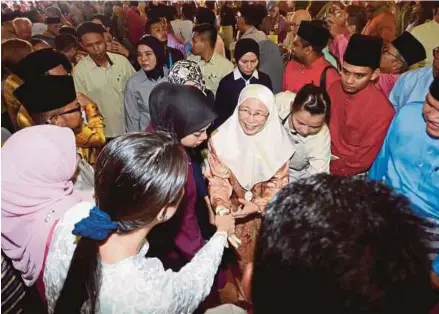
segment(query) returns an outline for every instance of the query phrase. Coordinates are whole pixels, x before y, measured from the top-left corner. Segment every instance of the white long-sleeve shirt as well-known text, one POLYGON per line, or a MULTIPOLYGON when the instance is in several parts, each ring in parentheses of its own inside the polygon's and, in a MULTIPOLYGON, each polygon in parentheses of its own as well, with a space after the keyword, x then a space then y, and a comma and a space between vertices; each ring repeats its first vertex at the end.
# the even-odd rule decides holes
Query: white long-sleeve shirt
MULTIPOLYGON (((217 232, 211 239, 196 255, 190 262, 177 273, 164 269, 159 259, 145 257, 149 247, 147 241, 136 255, 110 265, 102 263, 102 282, 99 297, 99 307, 96 313, 119 313, 190 313, 194 311, 210 291, 214 277, 220 263, 227 237, 225 232, 217 232)), ((76 237, 72 233, 75 223, 88 216, 93 204, 83 202, 70 209, 58 223, 55 229, 47 258, 44 275, 45 291, 49 309, 49 313, 53 313, 56 302, 65 280, 76 245, 76 237)))

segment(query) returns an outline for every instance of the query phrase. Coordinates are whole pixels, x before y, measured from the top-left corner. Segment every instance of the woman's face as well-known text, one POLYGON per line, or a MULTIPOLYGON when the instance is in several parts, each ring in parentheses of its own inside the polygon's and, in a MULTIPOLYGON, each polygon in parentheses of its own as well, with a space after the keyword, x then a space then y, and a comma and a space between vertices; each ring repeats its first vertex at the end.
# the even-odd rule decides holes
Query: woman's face
POLYGON ((268 118, 269 113, 266 105, 259 100, 254 98, 248 98, 243 102, 239 105, 238 112, 239 122, 245 134, 251 136, 256 134, 261 131, 265 124, 268 118))
POLYGON ((194 148, 198 146, 208 138, 207 134, 207 130, 210 125, 198 131, 188 135, 180 140, 181 144, 182 145, 189 148, 194 148))
POLYGON ((241 57, 238 62, 238 66, 241 72, 247 75, 252 75, 252 74, 256 69, 258 65, 258 59, 255 53, 251 52, 248 52, 241 57))
POLYGON ((154 69, 155 68, 157 64, 157 60, 154 52, 149 46, 143 45, 139 45, 137 49, 137 60, 143 71, 150 71, 154 69))
POLYGON ((324 125, 325 121, 325 114, 319 114, 313 115, 306 110, 300 109, 302 110, 296 112, 291 115, 289 121, 290 127, 298 132, 301 136, 305 137, 309 135, 313 135, 318 133, 324 125))

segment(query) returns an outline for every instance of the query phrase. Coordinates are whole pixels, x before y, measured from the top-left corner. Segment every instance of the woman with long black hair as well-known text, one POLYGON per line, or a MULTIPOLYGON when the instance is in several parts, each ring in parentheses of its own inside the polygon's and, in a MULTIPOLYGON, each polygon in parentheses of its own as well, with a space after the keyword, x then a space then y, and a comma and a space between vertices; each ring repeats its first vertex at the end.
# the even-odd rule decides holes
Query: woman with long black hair
POLYGON ((198 305, 209 293, 215 273, 221 260, 228 233, 233 232, 234 220, 228 216, 216 217, 217 232, 191 262, 178 273, 164 270, 162 263, 158 259, 144 258, 149 248, 149 243, 145 240, 150 232, 156 225, 166 222, 174 215, 185 192, 184 188, 187 177, 188 158, 180 145, 168 133, 156 132, 155 134, 147 133, 132 133, 116 138, 105 147, 97 159, 95 177, 95 190, 96 206, 91 209, 85 209, 67 212, 57 225, 49 251, 44 277, 49 313, 152 313, 192 313, 198 305))

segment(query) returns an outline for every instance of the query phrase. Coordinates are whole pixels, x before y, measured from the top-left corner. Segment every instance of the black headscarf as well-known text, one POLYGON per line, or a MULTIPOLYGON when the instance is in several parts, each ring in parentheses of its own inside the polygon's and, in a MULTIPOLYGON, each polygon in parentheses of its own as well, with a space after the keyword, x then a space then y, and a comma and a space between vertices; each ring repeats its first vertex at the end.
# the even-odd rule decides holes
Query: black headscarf
POLYGON ((156 65, 153 69, 149 71, 145 71, 145 73, 149 79, 158 80, 159 78, 164 76, 163 67, 165 63, 166 59, 165 51, 163 44, 159 40, 154 37, 146 35, 147 36, 142 37, 140 41, 138 42, 137 46, 141 45, 145 45, 151 48, 155 54, 156 60, 156 65))
POLYGON ((157 85, 152 91, 149 98, 149 103, 151 118, 151 123, 154 129, 169 132, 173 134, 180 140, 185 137, 206 127, 214 121, 217 116, 207 105, 207 97, 201 91, 196 88, 191 86, 177 85, 166 82, 164 82, 157 85))
MULTIPOLYGON (((249 52, 251 52, 255 54, 259 61, 259 56, 260 52, 258 43, 254 40, 250 38, 246 38, 244 39, 240 39, 236 44, 235 49, 234 56, 236 63, 238 63, 242 56, 249 52)), ((241 74, 246 80, 250 79, 251 75, 248 75, 244 74, 240 69, 241 74)))

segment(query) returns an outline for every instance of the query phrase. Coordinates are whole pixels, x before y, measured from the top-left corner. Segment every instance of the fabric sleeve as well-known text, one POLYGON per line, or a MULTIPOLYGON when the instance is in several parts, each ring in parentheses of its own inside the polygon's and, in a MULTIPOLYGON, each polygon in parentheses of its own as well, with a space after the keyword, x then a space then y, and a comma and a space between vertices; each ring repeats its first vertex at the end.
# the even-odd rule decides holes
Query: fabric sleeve
POLYGON ((340 80, 340 76, 337 70, 333 69, 334 68, 329 68, 326 73, 326 87, 330 87, 333 83, 339 80, 340 80))
POLYGON ((378 35, 386 42, 391 42, 396 38, 397 30, 396 23, 397 23, 395 15, 391 13, 385 12, 383 17, 380 21, 377 26, 378 30, 378 35))
POLYGON ((85 83, 80 76, 80 75, 76 69, 76 72, 74 67, 73 72, 74 73, 72 73, 74 81, 75 89, 77 93, 83 93, 84 95, 88 95, 87 90, 85 86, 86 85, 85 83))
POLYGON ((329 52, 338 59, 340 65, 344 64, 343 63, 343 57, 347 47, 349 39, 343 34, 338 34, 334 39, 329 45, 328 48, 329 48, 329 52))
POLYGON ((229 209, 233 208, 232 207, 231 198, 233 192, 233 188, 229 180, 230 176, 230 171, 221 163, 217 157, 215 152, 212 146, 212 142, 210 140, 208 144, 209 148, 208 151, 207 164, 207 168, 205 172, 205 176, 209 182, 208 188, 211 204, 214 209, 218 206, 223 206, 229 209))
POLYGON ((264 81, 264 85, 270 89, 272 92, 273 90, 272 83, 270 78, 267 74, 266 77, 264 76, 265 77, 264 81))
POLYGON ((401 96, 403 96, 404 90, 405 81, 405 77, 404 75, 399 77, 396 82, 391 91, 389 96, 389 100, 393 106, 395 111, 397 112, 403 104, 401 104, 401 96))
POLYGON ((230 94, 230 91, 228 91, 227 85, 227 77, 224 77, 220 82, 216 93, 214 107, 214 112, 218 114, 218 117, 215 122, 215 128, 221 125, 226 119, 228 106, 233 105, 231 104, 230 104, 228 95, 230 94))
POLYGON ((285 67, 284 74, 283 73, 283 78, 282 91, 286 91, 288 90, 287 85, 288 80, 289 66, 290 62, 289 64, 289 61, 285 67))
POLYGON ((368 173, 368 178, 375 181, 383 182, 388 169, 389 154, 389 150, 388 143, 390 134, 391 135, 394 123, 392 122, 391 126, 390 126, 385 139, 381 148, 375 160, 368 173))
POLYGON ((127 86, 125 90, 124 97, 125 124, 125 128, 126 132, 138 132, 145 131, 140 129, 140 113, 136 96, 132 85, 133 85, 132 81, 128 81, 127 86))
MULTIPOLYGON (((191 176, 188 180, 185 186, 185 194, 182 201, 179 206, 182 211, 179 221, 178 230, 174 238, 174 243, 177 248, 184 256, 187 260, 191 260, 198 251, 203 247, 204 243, 196 214, 195 204, 197 196, 196 185, 192 172, 187 175, 191 176)), ((189 167, 188 171, 193 172, 192 167, 189 167)))
MULTIPOLYGON (((332 160, 330 166, 330 171, 344 176, 350 176, 362 173, 369 169, 376 157, 381 147, 384 140, 391 121, 389 114, 382 113, 378 117, 381 119, 376 119, 372 121, 369 127, 357 136, 362 139, 360 144, 352 154, 348 156, 344 156, 341 158, 336 160, 332 160)), ((383 103, 384 106, 389 104, 383 103)))
POLYGON ((331 156, 331 140, 329 131, 328 129, 321 141, 319 141, 318 145, 314 145, 310 153, 309 166, 307 169, 307 177, 319 173, 329 173, 329 168, 331 156))
POLYGON ((198 306, 206 297, 209 293, 213 284, 214 277, 220 264, 227 239, 227 234, 224 232, 217 232, 210 240, 195 256, 192 261, 183 267, 177 274, 170 271, 167 272, 169 279, 172 283, 171 286, 173 298, 170 302, 172 302, 172 306, 166 310, 167 313, 193 313, 198 306))
POLYGON ((85 106, 85 111, 87 119, 87 124, 84 123, 80 133, 76 135, 76 142, 77 146, 84 147, 93 147, 98 148, 102 147, 105 143, 106 139, 104 133, 104 119, 101 114, 100 114, 96 104, 90 103, 85 106))
POLYGON ((264 187, 263 188, 263 192, 261 197, 257 197, 252 201, 258 206, 261 211, 265 211, 265 207, 275 194, 283 187, 288 184, 288 163, 285 163, 268 182, 263 183, 264 187))

